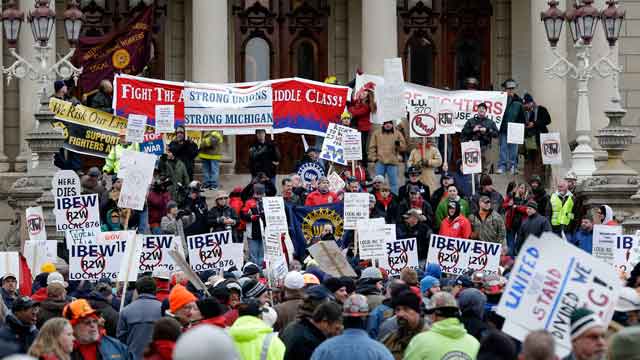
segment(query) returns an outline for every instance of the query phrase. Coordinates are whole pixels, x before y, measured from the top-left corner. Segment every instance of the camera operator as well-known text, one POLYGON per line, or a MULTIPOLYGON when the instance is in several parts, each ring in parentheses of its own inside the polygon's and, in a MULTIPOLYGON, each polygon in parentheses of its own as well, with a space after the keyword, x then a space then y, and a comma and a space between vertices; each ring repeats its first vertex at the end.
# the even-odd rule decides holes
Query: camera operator
POLYGON ((249 261, 250 261, 261 266, 264 256, 264 252, 260 220, 264 225, 265 219, 262 199, 265 194, 265 188, 263 184, 258 183, 253 185, 253 197, 246 201, 241 213, 242 218, 247 222, 247 233, 249 248, 249 261))
POLYGON ((208 222, 211 232, 215 232, 228 230, 232 230, 233 242, 242 242, 242 238, 237 235, 237 226, 239 222, 238 216, 234 209, 228 205, 229 200, 229 196, 225 191, 219 190, 215 196, 215 205, 208 211, 208 222))

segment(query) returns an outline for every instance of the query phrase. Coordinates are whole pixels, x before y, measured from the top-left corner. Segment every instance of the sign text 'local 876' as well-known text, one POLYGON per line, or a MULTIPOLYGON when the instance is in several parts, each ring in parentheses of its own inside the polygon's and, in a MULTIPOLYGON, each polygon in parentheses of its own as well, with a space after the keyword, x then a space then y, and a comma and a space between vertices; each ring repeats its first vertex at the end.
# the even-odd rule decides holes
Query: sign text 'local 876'
POLYGON ((188 236, 187 243, 189 254, 189 261, 193 270, 197 272, 208 270, 224 271, 232 267, 240 268, 243 261, 243 243, 233 243, 232 240, 231 230, 219 232, 188 236))
POLYGON ((89 229, 100 228, 100 220, 98 198, 98 194, 88 194, 86 195, 59 197, 55 197, 55 206, 54 211, 56 219, 56 227, 57 231, 64 231, 78 229, 89 229))

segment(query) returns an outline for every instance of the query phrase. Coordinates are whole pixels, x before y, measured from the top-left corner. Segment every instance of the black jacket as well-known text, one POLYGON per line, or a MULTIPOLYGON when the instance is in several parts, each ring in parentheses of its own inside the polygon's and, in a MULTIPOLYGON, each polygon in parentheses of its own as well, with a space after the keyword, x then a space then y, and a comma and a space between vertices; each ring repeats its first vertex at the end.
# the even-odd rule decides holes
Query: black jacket
POLYGON ((397 224, 397 238, 400 239, 416 238, 418 257, 419 260, 426 259, 428 255, 429 245, 430 238, 432 234, 432 229, 424 223, 417 223, 414 227, 410 227, 406 222, 402 222, 397 224))
POLYGON ((542 232, 551 232, 551 226, 547 218, 537 213, 524 220, 518 232, 517 241, 517 245, 516 247, 519 252, 522 245, 526 240, 529 235, 533 235, 537 237, 541 236, 542 232))
POLYGON ((389 194, 393 197, 389 204, 385 207, 383 203, 379 201, 376 201, 375 207, 380 213, 384 213, 385 223, 390 224, 394 223, 397 221, 399 214, 399 204, 396 196, 389 194))
MULTIPOLYGON (((429 228, 433 229, 434 221, 434 212, 429 201, 424 201, 421 209, 422 213, 427 219, 425 223, 429 228)), ((404 218, 403 215, 407 213, 407 211, 411 209, 410 202, 405 200, 400 202, 398 209, 398 217, 395 223, 400 224, 404 222, 404 218)))
POLYGON ((467 333, 473 336, 479 341, 487 334, 490 329, 488 324, 481 319, 472 311, 464 311, 461 315, 460 319, 465 328, 467 333))
POLYGON ((91 292, 87 300, 91 306, 105 321, 105 330, 107 331, 107 335, 112 337, 116 337, 117 331, 117 325, 119 317, 118 313, 108 301, 100 294, 94 291, 95 292, 91 292))
POLYGON ((11 313, 6 316, 4 325, 0 329, 0 340, 19 345, 19 353, 26 353, 38 334, 38 331, 35 325, 26 325, 16 318, 14 314, 11 313))
POLYGON ((544 215, 550 213, 550 195, 546 193, 545 189, 541 187, 537 189, 539 190, 534 190, 532 191, 534 199, 538 205, 538 213, 544 215))
POLYGON ((271 197, 277 195, 277 190, 275 185, 269 180, 260 182, 252 181, 242 190, 241 194, 241 198, 244 202, 253 197, 253 186, 258 183, 264 185, 265 189, 265 196, 271 197))
POLYGON ((183 162, 187 170, 189 176, 189 180, 193 180, 193 174, 194 160, 198 154, 198 147, 192 140, 186 139, 182 142, 178 142, 175 138, 169 145, 175 157, 183 162))
POLYGON ((286 348, 284 356, 284 360, 301 360, 310 359, 314 351, 327 337, 315 326, 308 319, 302 319, 294 322, 287 326, 279 335, 286 348))
POLYGON ((36 324, 39 330, 45 322, 50 319, 56 317, 61 317, 64 306, 69 303, 64 300, 54 300, 46 299, 40 304, 40 308, 39 312, 37 316, 37 322, 36 324))
POLYGON ((535 136, 536 141, 539 145, 539 134, 544 133, 548 133, 548 130, 547 126, 550 125, 551 121, 550 115, 548 111, 544 106, 536 105, 533 111, 525 113, 525 137, 535 136), (528 122, 533 122, 534 126, 530 128, 526 127, 528 122))
POLYGON ((199 196, 194 200, 188 195, 183 206, 184 209, 191 212, 195 214, 196 218, 195 222, 188 227, 184 229, 185 235, 189 235, 202 234, 207 233, 209 229, 208 220, 208 209, 207 205, 206 200, 203 196, 199 196))
POLYGON ((229 230, 235 230, 239 222, 238 214, 236 214, 235 210, 227 205, 222 207, 216 206, 210 208, 207 215, 208 219, 208 224, 211 229, 211 232, 215 232, 227 230, 227 226, 229 226, 229 230), (225 225, 223 222, 223 217, 230 218, 235 221, 233 225, 225 225))
POLYGON ((462 130, 461 135, 461 142, 474 141, 480 141, 481 147, 491 144, 492 138, 498 137, 498 129, 496 126, 494 121, 486 117, 480 119, 477 115, 470 119, 466 122, 462 130), (474 131, 474 127, 478 125, 487 129, 484 133, 478 131, 474 131))
POLYGON ((254 178, 258 172, 264 172, 270 179, 276 175, 276 167, 273 162, 280 162, 280 152, 275 144, 266 141, 263 143, 257 142, 250 146, 249 151, 249 165, 251 174, 254 178))
POLYGON ((401 186, 398 193, 399 200, 408 200, 410 197, 409 190, 409 186, 417 186, 419 189, 420 194, 421 194, 425 201, 430 201, 430 196, 431 194, 429 186, 425 184, 418 180, 416 183, 412 183, 408 180, 405 185, 401 186))

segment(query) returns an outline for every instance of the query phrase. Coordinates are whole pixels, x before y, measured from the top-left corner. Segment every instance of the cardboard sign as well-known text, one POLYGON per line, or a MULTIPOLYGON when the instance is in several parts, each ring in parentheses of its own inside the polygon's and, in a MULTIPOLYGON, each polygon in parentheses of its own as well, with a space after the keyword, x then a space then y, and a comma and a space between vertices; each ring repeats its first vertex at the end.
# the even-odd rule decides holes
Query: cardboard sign
MULTIPOLYGON (((361 135, 354 129, 341 125, 330 123, 327 130, 321 149, 320 158, 329 161, 335 162, 345 166, 347 164, 345 155, 344 140, 347 134, 357 133, 359 137, 361 135)), ((353 149, 349 150, 353 152, 353 149)))
POLYGON ((28 207, 25 212, 26 218, 27 230, 29 235, 29 239, 34 241, 41 240, 47 240, 46 228, 43 214, 43 210, 41 206, 34 207, 28 207))
POLYGON ((189 253, 190 264, 193 270, 197 272, 208 270, 223 271, 232 267, 241 268, 243 263, 243 243, 232 243, 232 239, 231 230, 191 236, 187 236, 187 245, 189 253))
POLYGON ((75 229, 100 229, 100 220, 98 198, 98 194, 89 194, 85 195, 64 197, 56 197, 55 202, 54 212, 56 219, 56 227, 57 231, 63 231, 75 229))
POLYGON ((118 208, 126 208, 143 211, 149 186, 152 180, 156 157, 156 155, 126 150, 122 152, 121 163, 125 165, 125 174, 120 176, 124 177, 118 203, 118 208))
MULTIPOLYGON (((18 280, 21 278, 20 277, 20 257, 18 252, 0 252, 0 278, 4 277, 7 274, 14 274, 18 280)), ((18 281, 18 287, 19 287, 21 281, 18 281)))
POLYGON ((40 273, 41 266, 48 262, 56 264, 57 256, 57 241, 53 240, 30 240, 32 241, 25 241, 23 254, 30 269, 33 279, 40 273))
POLYGON ((95 244, 97 240, 97 236, 101 233, 101 228, 90 228, 88 229, 73 229, 65 231, 65 240, 67 248, 70 252, 71 245, 86 245, 95 244))
POLYGON ((139 143, 144 141, 144 135, 147 118, 145 115, 131 114, 128 117, 128 121, 125 136, 126 141, 134 143, 139 143))
POLYGON ((350 230, 355 230, 357 226, 357 222, 360 220, 369 220, 369 193, 354 193, 348 192, 344 194, 344 228, 350 230))
POLYGON ((136 235, 134 231, 125 231, 127 238, 125 251, 122 259, 120 263, 119 273, 118 271, 117 281, 122 282, 135 282, 138 276, 139 264, 139 260, 142 256, 142 235, 136 235))
POLYGON ((507 143, 516 144, 524 144, 524 137, 525 129, 524 124, 518 123, 513 123, 508 123, 507 134, 507 143))
POLYGON ((353 131, 345 134, 343 140, 344 155, 344 159, 348 161, 354 161, 362 159, 362 141, 361 134, 357 131, 353 131))
POLYGON ((96 281, 104 277, 108 278, 114 281, 118 279, 122 260, 125 258, 126 245, 126 239, 114 241, 97 241, 96 244, 84 245, 71 245, 69 256, 69 280, 83 280, 96 281))
POLYGON ((469 174, 482 173, 482 164, 480 141, 470 141, 461 143, 462 153, 462 170, 465 175, 469 174))
POLYGON ((329 187, 330 191, 337 193, 340 191, 344 190, 346 184, 344 180, 335 172, 333 172, 328 176, 328 180, 330 184, 329 187))
POLYGON ((171 272, 176 271, 176 265, 173 259, 168 253, 173 249, 183 254, 181 239, 179 236, 169 235, 141 235, 141 243, 142 245, 138 263, 138 273, 151 272, 157 268, 161 268, 171 272))
POLYGON ((556 133, 540 133, 540 141, 542 161, 544 165, 558 165, 562 164, 561 143, 560 137, 560 133, 554 132, 556 133))
POLYGON ((460 275, 469 270, 498 273, 502 245, 498 243, 492 243, 475 240, 455 238, 432 234, 431 236, 427 261, 429 263, 435 263, 440 265, 443 272, 456 275, 460 275))
POLYGON ((288 227, 283 198, 280 196, 273 197, 263 197, 263 204, 266 226, 273 231, 282 232, 288 232, 288 227))
MULTIPOLYGON (((568 243, 551 233, 544 233, 539 239, 531 235, 523 245, 514 266, 508 282, 497 308, 497 313, 511 322, 530 331, 541 329, 549 331, 556 340, 557 348, 556 352, 560 357, 568 354, 571 348, 570 331, 570 315, 577 308, 586 307, 598 315, 606 326, 612 318, 621 285, 616 273, 609 265, 568 243)), ((510 335, 521 341, 525 340, 522 332, 513 331, 510 335)))
POLYGON ((622 265, 626 263, 626 261, 621 264, 616 264, 616 256, 618 241, 617 237, 622 234, 622 226, 618 225, 605 225, 598 224, 593 225, 592 246, 592 255, 597 258, 607 263, 614 265, 622 265))
POLYGON ((393 58, 389 59, 384 59, 384 88, 377 90, 383 93, 378 95, 378 101, 382 103, 383 114, 385 119, 389 120, 393 120, 397 123, 406 118, 406 109, 404 95, 404 85, 402 59, 398 58, 393 58))
POLYGON ((283 233, 268 227, 265 231, 264 244, 264 257, 268 264, 277 264, 284 261, 281 239, 283 233))
POLYGON ((412 238, 408 239, 399 239, 392 241, 387 241, 386 246, 387 252, 387 256, 381 257, 380 260, 380 266, 388 271, 390 276, 398 276, 404 268, 411 268, 418 269, 419 265, 418 261, 417 244, 416 238, 412 238))
POLYGON ((350 277, 357 277, 357 275, 338 246, 335 241, 320 241, 308 248, 309 253, 318 264, 321 270, 335 277, 347 276, 350 277))
POLYGON ((60 197, 77 196, 81 194, 81 188, 80 179, 76 172, 69 170, 58 170, 54 176, 51 183, 52 185, 52 191, 54 198, 60 197))
POLYGON ((369 219, 367 220, 361 220, 357 222, 356 230, 358 237, 359 254, 361 259, 377 259, 386 256, 386 239, 387 241, 386 225, 383 219, 369 219))
POLYGON ((172 105, 155 105, 155 128, 157 133, 171 133, 175 131, 174 127, 175 119, 175 106, 171 104, 172 105))

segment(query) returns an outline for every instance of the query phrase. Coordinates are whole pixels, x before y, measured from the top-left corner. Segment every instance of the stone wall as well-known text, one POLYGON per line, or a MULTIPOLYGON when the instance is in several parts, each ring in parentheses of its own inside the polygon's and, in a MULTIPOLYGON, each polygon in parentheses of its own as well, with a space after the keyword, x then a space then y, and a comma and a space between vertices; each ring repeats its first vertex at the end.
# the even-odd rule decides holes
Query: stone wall
MULTIPOLYGON (((622 0, 619 5, 626 9, 626 19, 621 31, 621 38, 619 42, 619 61, 623 68, 623 72, 620 83, 620 87, 623 106, 628 112, 623 122, 627 126, 632 127, 636 135, 640 135, 640 27, 640 0, 622 0)), ((637 170, 640 169, 640 137, 634 138, 634 144, 630 151, 626 152, 625 157, 631 167, 637 170)))
POLYGON ((492 56, 491 60, 492 68, 492 74, 491 78, 494 89, 499 89, 501 83, 507 78, 512 76, 512 28, 511 5, 511 0, 494 0, 493 5, 492 32, 492 56))

